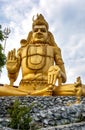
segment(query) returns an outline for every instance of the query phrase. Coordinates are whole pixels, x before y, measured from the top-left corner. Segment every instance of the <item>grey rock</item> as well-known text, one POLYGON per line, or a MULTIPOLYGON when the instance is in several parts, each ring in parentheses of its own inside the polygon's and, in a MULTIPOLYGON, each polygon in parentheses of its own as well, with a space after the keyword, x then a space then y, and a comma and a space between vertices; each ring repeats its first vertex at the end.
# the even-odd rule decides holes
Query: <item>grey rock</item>
MULTIPOLYGON (((8 117, 7 113, 7 109, 12 106, 13 102, 17 99, 21 102, 22 105, 27 105, 29 107, 30 104, 33 103, 34 103, 34 105, 31 111, 30 112, 30 113, 33 118, 37 123, 40 122, 42 123, 40 124, 42 124, 44 125, 42 126, 47 128, 48 126, 52 127, 50 126, 65 124, 72 123, 81 122, 81 117, 84 117, 84 122, 85 120, 85 97, 82 97, 81 100, 81 104, 78 105, 66 106, 67 102, 75 102, 75 97, 71 96, 73 97, 68 96, 70 97, 59 96, 57 97, 36 97, 24 96, 26 97, 22 96, 24 97, 0 97, 0 124, 4 126, 5 128, 6 126, 9 121, 7 120, 3 120, 3 119, 8 117)), ((71 126, 72 129, 77 128, 71 126)), ((66 129, 65 127, 63 130, 66 129)), ((83 130, 83 127, 82 128, 83 130)))

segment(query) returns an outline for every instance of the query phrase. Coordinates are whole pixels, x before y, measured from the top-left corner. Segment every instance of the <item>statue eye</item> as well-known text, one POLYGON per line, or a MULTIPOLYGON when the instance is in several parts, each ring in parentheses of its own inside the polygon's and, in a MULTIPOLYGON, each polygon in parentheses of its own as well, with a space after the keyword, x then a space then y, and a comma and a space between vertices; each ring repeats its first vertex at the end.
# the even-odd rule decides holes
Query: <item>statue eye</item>
POLYGON ((34 28, 33 32, 34 30, 34 32, 38 32, 38 28, 34 28))
POLYGON ((46 32, 46 29, 45 28, 41 28, 41 32, 46 32))
POLYGON ((33 32, 41 32, 45 33, 46 32, 46 28, 35 28, 34 27, 33 32))

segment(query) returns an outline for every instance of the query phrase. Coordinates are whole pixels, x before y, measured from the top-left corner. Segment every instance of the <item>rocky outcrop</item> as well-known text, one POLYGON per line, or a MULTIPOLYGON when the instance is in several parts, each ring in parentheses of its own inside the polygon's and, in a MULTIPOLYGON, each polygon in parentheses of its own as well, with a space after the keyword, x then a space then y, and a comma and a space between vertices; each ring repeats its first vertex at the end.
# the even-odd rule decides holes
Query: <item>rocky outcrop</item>
MULTIPOLYGON (((54 97, 33 97, 26 96, 22 97, 0 97, 0 122, 1 128, 7 127, 7 125, 9 122, 10 121, 9 116, 7 112, 7 110, 13 103, 17 98, 21 103, 22 105, 26 105, 28 106, 32 103, 34 102, 34 105, 30 113, 32 117, 34 122, 39 124, 42 128, 41 130, 55 130, 59 129, 60 126, 65 125, 65 130, 67 127, 68 126, 68 130, 70 130, 70 128, 74 126, 73 125, 68 125, 65 124, 78 123, 75 125, 76 129, 79 122, 83 124, 79 125, 78 128, 80 126, 85 129, 85 97, 82 97, 81 99, 81 103, 77 105, 74 104, 70 106, 67 105, 70 103, 74 103, 75 101, 75 97, 71 96, 66 97, 62 96, 54 97), (82 120, 84 122, 82 123, 82 120), (55 126, 57 127, 54 127, 55 126), (52 129, 51 128, 52 126, 52 129), (49 128, 51 129, 48 129, 49 128)), ((2 128, 1 130, 3 130, 2 128)), ((8 130, 10 130, 9 128, 8 130)), ((62 130, 62 127, 61 128, 62 130)))

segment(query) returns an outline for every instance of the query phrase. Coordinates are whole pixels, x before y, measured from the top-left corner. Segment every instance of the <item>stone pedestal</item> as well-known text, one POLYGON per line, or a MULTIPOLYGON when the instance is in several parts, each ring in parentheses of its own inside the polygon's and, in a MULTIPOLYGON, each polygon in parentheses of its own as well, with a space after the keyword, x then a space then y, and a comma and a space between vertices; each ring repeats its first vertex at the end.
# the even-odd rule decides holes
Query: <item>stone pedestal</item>
MULTIPOLYGON (((71 127, 71 125, 69 126, 68 124, 78 123, 82 123, 81 127, 83 128, 82 125, 85 126, 85 97, 82 97, 81 99, 81 103, 77 105, 75 105, 67 106, 68 103, 74 103, 75 101, 75 97, 71 96, 72 97, 67 96, 69 97, 60 96, 56 97, 33 97, 24 96, 20 97, 0 97, 0 105, 1 103, 0 110, 0 123, 2 126, 6 126, 6 123, 9 121, 7 117, 8 117, 7 110, 13 103, 17 98, 21 103, 22 105, 26 105, 29 106, 33 101, 34 103, 34 105, 30 113, 32 117, 34 122, 38 123, 42 129, 40 130, 58 130, 63 127, 62 126, 62 125, 66 125, 65 127, 66 129, 68 125, 68 128, 73 127, 73 124, 71 127), (53 129, 50 128, 52 127, 53 129)), ((75 127, 77 127, 76 124, 75 127)))

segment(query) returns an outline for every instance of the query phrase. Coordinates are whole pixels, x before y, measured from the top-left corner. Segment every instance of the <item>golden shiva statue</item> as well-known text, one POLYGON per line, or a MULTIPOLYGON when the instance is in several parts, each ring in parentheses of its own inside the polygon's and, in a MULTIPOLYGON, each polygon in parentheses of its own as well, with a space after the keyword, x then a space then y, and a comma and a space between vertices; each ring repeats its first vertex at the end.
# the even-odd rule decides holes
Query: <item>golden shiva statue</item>
POLYGON ((0 95, 3 96, 22 96, 26 95, 37 96, 68 96, 73 95, 77 96, 77 102, 80 102, 80 97, 81 95, 85 95, 84 85, 82 85, 80 77, 78 77, 76 82, 72 84, 62 84, 66 82, 66 74, 63 60, 62 59, 61 51, 60 49, 55 42, 54 38, 52 34, 49 30, 49 26, 47 22, 44 18, 42 14, 39 15, 38 14, 36 19, 33 18, 32 31, 30 31, 26 40, 24 39, 23 39, 20 41, 21 45, 22 46, 18 49, 17 54, 15 49, 9 52, 8 55, 6 65, 8 72, 8 76, 10 81, 10 85, 4 85, 4 87, 0 87, 0 95), (17 78, 20 68, 21 66, 22 74, 22 80, 21 80, 18 88, 14 87, 14 83, 17 78), (58 84, 56 87, 56 80, 58 80, 58 84))

